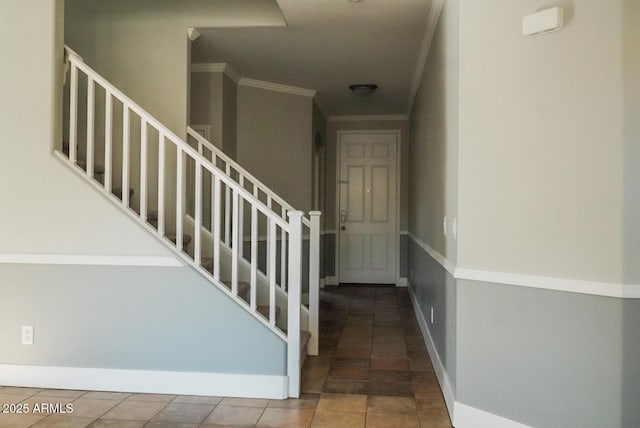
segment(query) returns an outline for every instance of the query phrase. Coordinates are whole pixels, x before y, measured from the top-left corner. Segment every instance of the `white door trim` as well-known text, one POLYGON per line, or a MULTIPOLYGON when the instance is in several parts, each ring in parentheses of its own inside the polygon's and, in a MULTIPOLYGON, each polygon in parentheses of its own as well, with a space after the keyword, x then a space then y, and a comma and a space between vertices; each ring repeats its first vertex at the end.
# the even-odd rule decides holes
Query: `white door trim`
POLYGON ((370 130, 364 129, 361 130, 338 130, 336 138, 336 161, 335 184, 335 227, 336 231, 335 250, 335 277, 339 286, 340 280, 340 226, 339 222, 340 210, 340 188, 339 184, 340 168, 340 147, 342 135, 365 134, 391 135, 395 135, 397 140, 396 149, 396 232, 396 286, 402 286, 400 275, 400 225, 401 219, 400 215, 401 193, 401 172, 402 134, 400 129, 389 130, 387 129, 374 129, 370 130))

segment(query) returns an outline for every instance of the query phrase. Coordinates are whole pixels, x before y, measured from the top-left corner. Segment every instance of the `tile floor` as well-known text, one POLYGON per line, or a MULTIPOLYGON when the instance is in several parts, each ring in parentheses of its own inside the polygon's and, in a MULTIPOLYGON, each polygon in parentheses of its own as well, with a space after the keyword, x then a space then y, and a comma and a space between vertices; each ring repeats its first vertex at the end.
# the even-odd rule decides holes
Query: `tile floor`
POLYGON ((388 287, 343 286, 339 288, 326 288, 321 295, 321 351, 319 357, 309 357, 303 368, 303 393, 300 399, 278 400, 97 392, 0 387, 0 403, 27 403, 32 410, 35 404, 48 403, 73 404, 73 413, 61 414, 34 413, 26 414, 0 414, 0 427, 73 428, 77 427, 152 428, 276 427, 387 428, 450 428, 451 424, 408 297, 407 290, 388 287))

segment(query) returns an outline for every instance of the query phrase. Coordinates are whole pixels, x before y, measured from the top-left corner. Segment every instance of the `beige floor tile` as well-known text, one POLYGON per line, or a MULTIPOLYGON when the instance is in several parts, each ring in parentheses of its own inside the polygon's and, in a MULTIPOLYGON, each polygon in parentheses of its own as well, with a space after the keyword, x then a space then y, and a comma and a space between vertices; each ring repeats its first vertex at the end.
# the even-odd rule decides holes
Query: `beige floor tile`
POLYGON ((80 398, 73 401, 73 416, 99 418, 118 404, 120 402, 116 400, 108 400, 92 399, 80 398))
POLYGON ((260 428, 280 428, 284 427, 291 428, 308 428, 310 425, 316 409, 293 409, 271 408, 267 408, 259 420, 256 426, 260 428))
POLYGON ((224 398, 220 403, 221 405, 232 406, 240 406, 253 407, 264 408, 268 405, 269 401, 268 399, 261 399, 239 398, 224 398))
POLYGON ((152 421, 144 425, 144 428, 198 428, 200 424, 196 423, 195 424, 191 423, 173 422, 152 421))
POLYGON ((0 413, 0 427, 5 428, 27 428, 46 417, 48 415, 38 414, 4 414, 0 413))
POLYGON ((215 425, 246 426, 254 426, 258 421, 264 412, 264 408, 252 407, 229 406, 220 404, 214 410, 202 426, 202 428, 206 428, 215 425))
POLYGON ((89 426, 92 428, 142 428, 147 421, 133 421, 113 420, 99 419, 89 426))
POLYGON ((151 419, 165 407, 166 403, 162 402, 128 401, 122 401, 102 417, 105 419, 132 420, 144 421, 151 419))
POLYGON ((368 398, 367 409, 367 413, 409 413, 416 414, 416 400, 412 397, 379 396, 371 396, 368 398))
POLYGON ((83 395, 82 398, 91 399, 114 400, 123 400, 129 397, 132 394, 125 392, 109 392, 95 391, 91 391, 83 395))
POLYGON ((0 390, 0 394, 16 395, 25 396, 32 396, 44 390, 40 388, 13 387, 9 387, 5 386, 0 390))
POLYGON ((349 394, 345 394, 323 393, 320 398, 317 409, 318 412, 330 411, 355 412, 366 412, 367 404, 367 395, 349 394))
POLYGON ((207 396, 181 395, 178 395, 171 403, 178 403, 201 404, 205 404, 216 405, 220 403, 223 397, 207 396))
POLYGON ((31 398, 31 395, 10 394, 0 393, 0 403, 3 404, 17 404, 22 402, 31 398))
POLYGON ((324 411, 320 412, 316 412, 313 419, 311 427, 314 428, 364 428, 365 424, 365 413, 357 412, 329 411, 324 411))
POLYGON ((416 413, 402 413, 404 414, 396 413, 367 413, 366 426, 368 428, 420 428, 420 423, 416 413))
POLYGON ((155 416, 154 421, 199 424, 205 420, 217 405, 181 403, 171 403, 155 416))
POLYGON ((158 394, 135 393, 127 398, 127 401, 155 402, 169 403, 176 398, 176 395, 158 394))
POLYGON ((299 399, 272 400, 269 401, 268 407, 273 408, 281 408, 310 409, 308 408, 315 409, 318 403, 321 394, 314 394, 302 393, 299 399))
POLYGON ((63 398, 77 398, 85 394, 87 391, 72 390, 56 389, 45 389, 36 394, 38 396, 54 397, 63 398))
POLYGON ((419 420, 420 420, 420 428, 453 428, 448 417, 442 418, 438 418, 428 414, 418 413, 419 420))
POLYGON ((89 426, 96 418, 91 418, 79 417, 64 415, 52 415, 43 419, 33 426, 33 428, 84 428, 89 426))

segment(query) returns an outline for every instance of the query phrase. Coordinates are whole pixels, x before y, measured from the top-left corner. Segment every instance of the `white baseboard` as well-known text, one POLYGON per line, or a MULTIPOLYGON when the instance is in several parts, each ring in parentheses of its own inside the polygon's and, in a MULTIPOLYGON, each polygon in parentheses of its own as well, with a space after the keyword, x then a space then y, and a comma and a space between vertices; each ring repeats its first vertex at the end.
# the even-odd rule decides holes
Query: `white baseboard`
POLYGON ((435 373, 440 385, 451 420, 454 420, 454 415, 455 397, 452 386, 449 379, 441 359, 436 349, 435 344, 428 328, 427 321, 418 304, 412 288, 409 285, 409 294, 419 326, 423 336, 429 355, 434 366, 435 373))
POLYGON ((416 300, 416 298, 411 287, 409 285, 409 294, 419 326, 422 332, 426 347, 434 367, 437 379, 438 379, 453 426, 457 428, 531 428, 531 427, 462 403, 456 401, 453 389, 441 359, 436 349, 435 344, 428 328, 427 322, 416 300))
POLYGON ((458 402, 455 402, 455 415, 454 426, 460 428, 533 428, 531 427, 514 421, 458 402))
POLYGON ((83 390, 118 392, 151 393, 189 395, 221 396, 230 397, 284 399, 288 397, 288 380, 287 376, 265 375, 230 374, 219 373, 133 370, 14 365, 2 364, 0 368, 0 385, 22 387, 83 390))
POLYGON ((398 277, 396 281, 396 287, 399 287, 404 288, 408 287, 408 279, 405 277, 398 277))

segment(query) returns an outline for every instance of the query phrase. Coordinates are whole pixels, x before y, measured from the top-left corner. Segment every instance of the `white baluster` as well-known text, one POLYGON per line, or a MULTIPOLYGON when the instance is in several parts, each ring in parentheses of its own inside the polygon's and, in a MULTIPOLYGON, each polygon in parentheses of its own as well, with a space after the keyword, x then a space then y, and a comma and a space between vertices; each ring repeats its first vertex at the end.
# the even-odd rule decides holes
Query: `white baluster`
MULTIPOLYGON (((244 234, 244 199, 239 206, 239 217, 238 230, 239 228, 238 235, 239 237, 237 250, 240 258, 243 258, 244 234)), ((243 184, 244 184, 243 176, 241 174, 240 179, 240 187, 244 188, 243 184)))
POLYGON ((311 223, 310 230, 309 253, 309 327, 311 335, 308 345, 308 355, 317 356, 319 351, 319 282, 320 274, 319 270, 320 264, 320 220, 321 212, 312 210, 309 214, 311 223))
POLYGON ((220 257, 220 243, 221 209, 221 187, 220 178, 216 175, 214 179, 212 203, 212 212, 213 218, 212 222, 213 244, 213 261, 214 265, 213 272, 213 276, 216 281, 220 281, 220 265, 219 261, 220 257))
POLYGON ((147 154, 148 146, 147 123, 145 119, 141 119, 141 148, 140 163, 141 161, 140 170, 140 216, 144 223, 147 219, 147 154))
POLYGON ((302 217, 303 213, 300 211, 288 211, 289 223, 289 261, 288 265, 289 273, 288 283, 289 283, 287 307, 288 315, 288 324, 287 373, 289 380, 289 397, 295 398, 299 397, 300 393, 301 362, 300 359, 300 337, 301 271, 301 263, 302 217))
POLYGON ((183 250, 183 185, 184 177, 183 168, 184 160, 182 147, 177 146, 177 159, 176 168, 177 166, 176 179, 177 184, 176 191, 176 246, 179 252, 183 250))
POLYGON ((251 277, 250 282, 251 286, 250 295, 250 306, 255 312, 256 306, 257 271, 258 265, 258 214, 257 207, 254 205, 251 206, 251 277))
POLYGON ((233 198, 232 221, 231 228, 233 235, 231 242, 232 256, 232 293, 235 297, 237 295, 238 281, 238 255, 237 246, 239 238, 238 235, 238 222, 239 218, 238 214, 239 198, 238 192, 234 188, 233 194, 233 198))
POLYGON ((268 227, 268 268, 267 270, 269 282, 269 320, 271 325, 275 325, 276 321, 276 302, 275 298, 276 280, 276 251, 277 231, 276 224, 273 219, 269 218, 268 227))
POLYGON ((159 152, 158 161, 158 227, 158 231, 161 236, 164 236, 165 228, 164 214, 165 188, 165 136, 161 131, 159 135, 158 154, 159 152))
MULTIPOLYGON (((281 264, 280 268, 281 276, 280 287, 284 290, 288 289, 287 288, 286 268, 287 262, 286 256, 287 252, 287 238, 285 230, 282 230, 281 239, 281 256, 280 260, 281 264)), ((281 211, 282 213, 282 217, 286 219, 286 208, 282 207, 281 211)))
POLYGON ((202 219, 202 165, 200 160, 196 160, 195 165, 195 219, 194 234, 194 261, 198 267, 201 265, 201 241, 202 219))
POLYGON ((122 160, 122 203, 125 207, 129 207, 129 163, 130 129, 130 113, 129 108, 125 105, 123 105, 123 137, 122 160))
MULTIPOLYGON (((227 246, 231 245, 230 239, 231 241, 231 191, 229 186, 225 185, 225 242, 227 246)), ((226 172, 227 176, 230 176, 230 166, 227 162, 226 168, 226 172)))
POLYGON ((105 178, 105 188, 108 193, 111 193, 112 189, 112 126, 113 104, 112 94, 109 90, 105 90, 105 178))
POLYGON ((77 136, 77 120, 78 98, 78 71, 76 65, 72 61, 71 65, 70 78, 70 114, 69 121, 70 119, 69 130, 69 160, 74 164, 76 160, 77 136))
POLYGON ((93 178, 94 174, 94 131, 95 121, 94 117, 95 111, 95 87, 93 78, 89 75, 87 81, 87 128, 86 151, 86 172, 88 177, 93 178))

